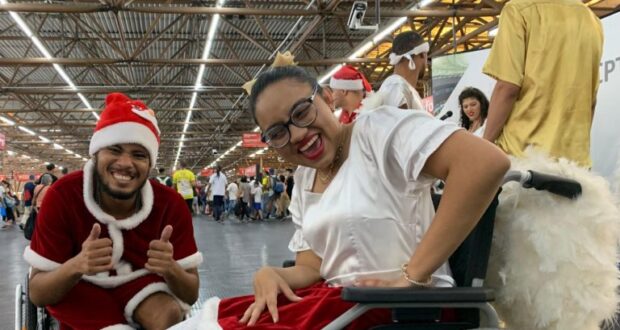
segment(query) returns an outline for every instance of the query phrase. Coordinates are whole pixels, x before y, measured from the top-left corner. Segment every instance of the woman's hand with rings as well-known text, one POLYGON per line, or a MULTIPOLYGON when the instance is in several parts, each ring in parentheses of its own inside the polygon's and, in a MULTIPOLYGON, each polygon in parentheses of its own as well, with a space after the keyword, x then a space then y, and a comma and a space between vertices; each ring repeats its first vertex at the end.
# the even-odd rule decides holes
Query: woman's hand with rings
POLYGON ((290 287, 279 274, 270 267, 263 267, 254 275, 254 282, 255 302, 248 307, 239 323, 247 323, 247 326, 253 326, 255 324, 266 307, 271 315, 274 323, 277 323, 279 319, 277 301, 278 294, 283 293, 286 298, 293 302, 297 302, 303 299, 295 294, 290 287))

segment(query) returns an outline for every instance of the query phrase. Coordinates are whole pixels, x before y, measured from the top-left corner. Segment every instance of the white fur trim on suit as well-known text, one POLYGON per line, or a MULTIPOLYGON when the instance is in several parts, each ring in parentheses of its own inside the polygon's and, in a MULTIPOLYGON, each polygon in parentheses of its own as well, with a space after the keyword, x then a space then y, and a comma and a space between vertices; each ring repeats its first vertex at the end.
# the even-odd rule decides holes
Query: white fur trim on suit
POLYGON ((107 225, 112 225, 122 230, 129 230, 134 228, 141 224, 148 216, 152 209, 154 196, 151 184, 148 179, 141 190, 142 203, 142 207, 140 211, 128 218, 121 220, 117 220, 112 216, 104 212, 96 202, 95 203, 93 192, 94 192, 93 175, 95 170, 94 167, 94 161, 91 159, 85 164, 83 178, 83 195, 85 204, 90 213, 100 222, 107 225))
POLYGON ((198 314, 182 322, 177 324, 167 330, 222 330, 222 328, 218 322, 218 312, 220 300, 218 297, 212 297, 203 303, 203 307, 198 313, 198 314))
POLYGON ((166 283, 162 282, 158 282, 156 283, 152 283, 148 285, 143 288, 130 299, 124 309, 124 315, 127 321, 131 324, 137 326, 137 323, 133 319, 133 314, 138 305, 148 297, 153 294, 157 292, 164 292, 175 298, 184 312, 188 312, 191 307, 186 303, 181 300, 173 294, 166 283))
POLYGON ((113 244, 112 259, 112 265, 116 265, 120 262, 124 249, 124 241, 122 233, 120 229, 114 225, 110 224, 106 227, 108 227, 108 232, 113 244))
POLYGON ((200 265, 203 261, 203 256, 201 252, 197 252, 193 254, 179 260, 177 260, 177 263, 184 269, 194 268, 200 265))
POLYGON ((115 324, 117 325, 108 326, 104 328, 100 329, 103 330, 135 330, 135 328, 129 325, 125 324, 115 324))
MULTIPOLYGON (((121 220, 117 220, 112 216, 104 212, 94 199, 94 162, 91 158, 84 166, 83 182, 83 194, 84 202, 88 210, 101 224, 106 225, 113 244, 112 261, 114 265, 119 265, 124 251, 124 243, 122 230, 130 230, 141 224, 148 216, 152 210, 154 197, 151 183, 147 180, 141 191, 142 203, 142 208, 135 214, 128 218, 121 220)), ((126 273, 127 268, 125 267, 115 276, 109 276, 109 273, 102 273, 92 276, 84 276, 83 279, 101 287, 108 288, 116 287, 145 275, 149 272, 145 269, 141 269, 126 273)))
POLYGON ((620 236, 620 215, 606 181, 602 178, 564 159, 555 162, 544 156, 528 150, 524 159, 513 159, 512 170, 532 170, 574 179, 582 185, 582 195, 573 201, 547 192, 521 188, 517 183, 506 184, 501 194, 496 218, 495 229, 487 282, 489 286, 496 289, 496 301, 495 306, 509 329, 524 329, 533 330, 598 329, 602 322, 613 318, 619 302, 617 289, 620 284, 617 264, 617 246, 620 236))
POLYGON ((205 302, 199 325, 199 330, 221 330, 222 328, 218 322, 218 318, 220 298, 216 297, 212 297, 205 302))
POLYGON ((103 148, 117 144, 132 143, 138 144, 144 146, 150 154, 151 168, 155 168, 157 160, 159 144, 154 132, 152 131, 145 125, 133 122, 122 122, 104 127, 95 132, 91 139, 89 147, 89 155, 93 156, 98 151, 103 148))
POLYGON ((338 79, 332 77, 330 80, 330 84, 329 85, 332 89, 345 90, 352 90, 354 91, 359 90, 363 90, 365 89, 363 83, 361 79, 354 80, 350 80, 338 79))
POLYGON ((52 271, 56 269, 61 266, 61 264, 46 258, 40 255, 31 249, 29 245, 25 248, 23 256, 26 261, 33 267, 43 271, 52 271))
POLYGON ((106 273, 99 273, 95 275, 83 275, 82 279, 103 288, 114 288, 129 282, 142 276, 149 274, 149 271, 143 268, 132 272, 125 275, 121 275, 109 276, 109 272, 106 276, 106 273))
POLYGON ((138 305, 145 299, 149 296, 157 292, 165 292, 171 295, 172 294, 166 283, 160 282, 152 283, 144 287, 129 300, 124 309, 124 315, 127 321, 131 324, 137 326, 137 323, 133 319, 133 314, 138 305))
POLYGON ((133 270, 131 264, 123 260, 120 260, 114 267, 118 275, 128 275, 128 274, 132 273, 133 270))

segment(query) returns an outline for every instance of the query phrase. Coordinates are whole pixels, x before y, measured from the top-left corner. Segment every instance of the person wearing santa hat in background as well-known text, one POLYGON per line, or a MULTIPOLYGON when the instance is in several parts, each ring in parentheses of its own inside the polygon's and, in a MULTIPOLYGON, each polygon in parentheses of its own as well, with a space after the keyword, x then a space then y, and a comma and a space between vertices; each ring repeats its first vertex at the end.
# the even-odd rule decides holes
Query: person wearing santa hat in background
POLYGON ((339 122, 346 124, 353 122, 358 114, 362 101, 368 94, 372 92, 372 88, 364 75, 355 68, 346 64, 334 74, 331 79, 329 85, 333 91, 334 106, 342 110, 339 117, 339 122))
POLYGON ((390 64, 394 66, 394 74, 387 78, 382 84, 377 94, 381 95, 381 104, 398 107, 404 109, 409 109, 424 110, 422 100, 415 87, 419 79, 424 76, 428 59, 429 44, 417 33, 413 31, 407 31, 396 36, 392 45, 392 51, 390 55, 390 64))
POLYGON ((160 139, 160 133, 154 113, 140 101, 134 101, 119 92, 106 96, 106 105, 96 126, 89 148, 90 159, 81 171, 76 171, 63 177, 49 188, 38 216, 36 228, 30 245, 25 249, 24 256, 32 268, 29 284, 31 301, 38 306, 46 306, 51 315, 59 321, 62 329, 101 329, 166 328, 181 321, 189 306, 197 300, 199 284, 197 267, 202 261, 202 255, 197 249, 193 233, 191 214, 182 198, 173 190, 148 178, 149 171, 155 167, 160 139))

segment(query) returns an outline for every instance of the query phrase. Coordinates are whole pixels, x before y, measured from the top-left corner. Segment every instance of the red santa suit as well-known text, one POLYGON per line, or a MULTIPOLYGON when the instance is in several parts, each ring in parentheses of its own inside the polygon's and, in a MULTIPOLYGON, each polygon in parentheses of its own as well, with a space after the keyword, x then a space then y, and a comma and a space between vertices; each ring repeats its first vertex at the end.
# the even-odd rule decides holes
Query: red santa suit
MULTIPOLYGON (((141 189, 141 209, 129 218, 118 220, 103 211, 94 199, 94 161, 89 160, 82 171, 77 171, 64 177, 49 188, 37 218, 37 223, 31 243, 25 250, 24 257, 31 266, 42 271, 52 271, 68 260, 78 255, 94 224, 98 222, 101 226, 100 238, 110 238, 113 244, 112 261, 115 269, 90 276, 85 275, 58 303, 45 307, 61 323, 61 329, 130 329, 136 325, 132 317, 137 306, 147 297, 156 292, 165 292, 174 296, 162 277, 145 269, 150 241, 159 239, 165 226, 170 225, 174 228, 170 241, 174 248, 173 257, 183 269, 196 268, 202 261, 202 255, 198 250, 194 239, 191 215, 180 195, 173 190, 152 180, 147 181, 141 189)), ((107 139, 110 145, 122 142, 117 140, 131 138, 132 132, 107 139)), ((188 305, 177 298, 182 308, 189 309, 188 305)), ((94 134, 107 135, 104 127, 94 134)), ((111 119, 106 114, 107 108, 102 115, 101 120, 111 119)), ((140 143, 141 136, 134 136, 135 143, 140 143)), ((157 157, 151 153, 152 160, 157 157)))
POLYGON ((343 109, 340 114, 339 118, 339 122, 344 124, 348 124, 353 122, 356 118, 359 112, 360 107, 357 108, 357 109, 350 113, 343 109))

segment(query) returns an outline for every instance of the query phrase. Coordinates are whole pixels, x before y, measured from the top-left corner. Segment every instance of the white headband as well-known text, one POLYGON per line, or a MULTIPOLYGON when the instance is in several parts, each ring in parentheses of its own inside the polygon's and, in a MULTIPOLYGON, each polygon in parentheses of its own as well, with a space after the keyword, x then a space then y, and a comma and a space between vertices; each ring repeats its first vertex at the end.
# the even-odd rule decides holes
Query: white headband
POLYGON ((395 65, 399 63, 403 58, 409 59, 409 69, 413 71, 416 67, 411 55, 416 55, 427 52, 429 51, 430 47, 428 42, 424 42, 414 48, 410 51, 404 54, 398 55, 392 52, 389 56, 390 62, 391 65, 395 65))

